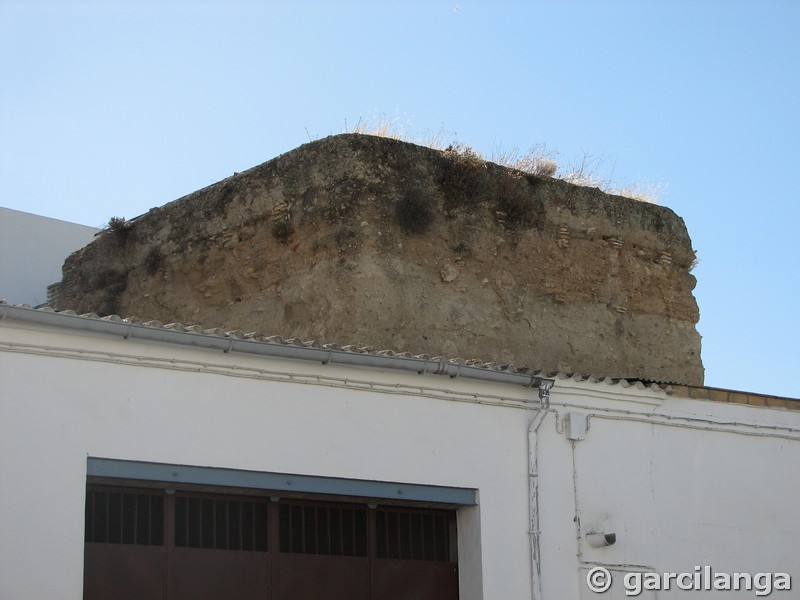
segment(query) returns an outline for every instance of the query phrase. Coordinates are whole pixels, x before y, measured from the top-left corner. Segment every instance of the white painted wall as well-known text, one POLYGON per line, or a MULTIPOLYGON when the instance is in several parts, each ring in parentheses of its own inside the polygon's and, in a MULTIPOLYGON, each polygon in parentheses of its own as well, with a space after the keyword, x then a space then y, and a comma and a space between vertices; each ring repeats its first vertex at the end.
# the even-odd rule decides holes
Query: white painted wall
MULTIPOLYGON (((479 489, 479 506, 458 511, 461 598, 532 599, 529 523, 529 427, 537 411, 536 390, 510 385, 256 357, 47 328, 5 319, 0 324, 0 599, 21 600, 55 597, 78 600, 82 594, 83 522, 87 456, 472 488, 479 489)), ((530 438, 537 447, 542 598, 626 598, 619 584, 602 597, 588 592, 583 575, 597 563, 623 573, 637 565, 661 571, 691 571, 695 565, 710 565, 717 571, 784 571, 800 579, 796 556, 800 529, 795 520, 800 458, 800 412, 667 397, 663 392, 558 379, 546 418, 530 438), (589 426, 584 440, 571 442, 564 434, 563 419, 569 411, 586 414, 589 426), (617 545, 594 550, 578 538, 592 527, 616 532, 617 545)), ((726 592, 724 597, 743 598, 754 595, 726 592)), ((794 592, 774 592, 773 597, 790 598, 794 592)), ((683 596, 660 592, 658 598, 683 596)))
MULTIPOLYGON (((800 522, 795 518, 800 490, 800 411, 665 397, 649 408, 612 398, 600 404, 576 387, 570 390, 567 382, 556 387, 550 419, 542 429, 540 449, 543 531, 544 598, 626 598, 623 575, 632 571, 693 573, 696 566, 710 566, 713 572, 735 573, 784 572, 790 574, 794 584, 800 587, 800 568, 796 559, 800 535, 800 522), (589 427, 584 440, 571 441, 554 426, 571 410, 587 415, 589 427), (616 571, 613 589, 602 595, 590 592, 584 580, 588 569, 600 564, 616 571), (591 548, 582 535, 591 531, 616 532, 618 541, 611 547, 591 548)), ((643 592, 639 598, 706 597, 714 592, 677 591, 672 583, 673 591, 643 592)), ((753 598, 755 591, 715 592, 731 598, 753 598)), ((771 597, 796 598, 797 587, 792 592, 774 591, 771 597)))
POLYGON ((47 302, 47 286, 62 279, 61 268, 67 256, 92 241, 99 229, 0 207, 0 297, 13 304, 28 304, 35 306, 47 302))
POLYGON ((470 402, 447 400, 449 378, 343 368, 310 363, 260 359, 188 348, 16 328, 7 320, 0 325, 0 348, 17 350, 0 352, 0 482, 0 596, 5 600, 57 598, 78 600, 82 596, 83 522, 87 456, 473 488, 480 490, 480 507, 459 513, 462 598, 526 598, 529 593, 526 427, 530 414, 521 401, 537 392, 517 386, 454 383, 475 395, 470 402), (391 385, 393 393, 357 389, 359 380, 391 385), (420 393, 420 384, 441 388, 433 398, 420 393), (64 359, 72 347, 92 351, 64 359), (509 407, 496 406, 499 394, 510 397, 509 407), (289 383, 283 374, 292 372, 299 383, 289 383), (333 378, 320 385, 315 384, 319 375, 333 378), (175 359, 176 363, 155 362, 159 358, 175 359), (239 376, 229 369, 236 363, 239 376))

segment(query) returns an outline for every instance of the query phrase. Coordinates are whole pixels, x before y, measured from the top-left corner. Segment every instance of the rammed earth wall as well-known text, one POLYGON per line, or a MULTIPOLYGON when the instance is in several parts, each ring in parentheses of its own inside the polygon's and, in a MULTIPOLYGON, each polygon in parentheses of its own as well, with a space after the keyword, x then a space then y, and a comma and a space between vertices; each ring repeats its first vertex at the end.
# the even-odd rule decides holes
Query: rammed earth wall
POLYGON ((149 212, 126 226, 110 230, 64 262, 60 308, 262 332, 273 335, 523 365, 544 369, 700 385, 703 381, 697 304, 692 294, 696 279, 689 273, 695 257, 683 220, 668 208, 611 195, 550 178, 522 174, 459 152, 438 151, 391 139, 345 133, 311 143, 149 212))

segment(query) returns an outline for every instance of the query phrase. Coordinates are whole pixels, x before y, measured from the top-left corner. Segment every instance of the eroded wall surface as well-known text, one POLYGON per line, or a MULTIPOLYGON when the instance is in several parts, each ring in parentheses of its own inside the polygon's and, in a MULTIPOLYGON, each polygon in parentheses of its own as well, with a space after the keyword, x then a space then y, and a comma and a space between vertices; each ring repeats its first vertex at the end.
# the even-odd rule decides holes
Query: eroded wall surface
POLYGON ((59 308, 227 328, 336 343, 524 365, 540 369, 697 384, 703 381, 692 266, 695 256, 683 220, 668 208, 615 196, 550 178, 528 175, 479 160, 469 153, 435 150, 385 138, 348 134, 313 142, 150 212, 101 236, 65 261, 59 308))

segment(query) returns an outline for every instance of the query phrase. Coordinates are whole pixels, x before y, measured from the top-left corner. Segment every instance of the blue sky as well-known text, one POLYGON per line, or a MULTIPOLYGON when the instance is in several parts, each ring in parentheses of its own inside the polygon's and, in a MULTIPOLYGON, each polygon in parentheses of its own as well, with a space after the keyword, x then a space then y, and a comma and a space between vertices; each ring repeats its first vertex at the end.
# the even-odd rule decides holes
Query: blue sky
POLYGON ((388 118, 413 137, 445 132, 485 154, 546 143, 565 169, 586 157, 599 178, 660 188, 660 201, 685 219, 700 261, 695 270, 707 385, 800 397, 800 376, 794 371, 799 357, 800 182, 795 180, 800 155, 800 3, 788 1, 506 1, 347 2, 163 1, 59 2, 0 0, 0 206, 99 227, 112 216, 133 217, 316 138, 340 132, 362 119, 388 118))

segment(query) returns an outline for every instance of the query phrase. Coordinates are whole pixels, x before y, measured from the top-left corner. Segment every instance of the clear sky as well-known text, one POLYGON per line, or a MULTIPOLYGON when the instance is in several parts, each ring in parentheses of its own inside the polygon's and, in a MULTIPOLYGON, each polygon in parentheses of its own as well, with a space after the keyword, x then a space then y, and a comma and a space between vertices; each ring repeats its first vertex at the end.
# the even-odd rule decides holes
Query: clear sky
POLYGON ((385 115, 413 137, 444 131, 485 154, 541 144, 556 152, 565 170, 587 157, 598 176, 622 186, 632 183, 660 187, 660 201, 685 219, 700 261, 695 270, 707 385, 800 397, 800 329, 798 264, 800 253, 800 69, 800 2, 772 0, 569 1, 381 1, 361 2, 151 1, 60 2, 0 0, 0 206, 93 226, 103 226, 112 215, 130 218, 310 141, 385 115))

